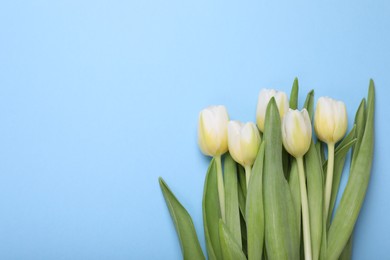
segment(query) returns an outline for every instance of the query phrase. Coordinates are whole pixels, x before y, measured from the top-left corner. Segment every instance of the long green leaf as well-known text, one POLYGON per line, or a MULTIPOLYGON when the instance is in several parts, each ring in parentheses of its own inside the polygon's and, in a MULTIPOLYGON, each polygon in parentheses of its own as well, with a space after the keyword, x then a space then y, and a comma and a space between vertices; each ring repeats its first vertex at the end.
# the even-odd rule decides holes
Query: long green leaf
POLYGON ((247 236, 248 258, 249 260, 262 259, 264 239, 264 219, 263 196, 262 180, 263 176, 264 154, 264 143, 262 143, 258 152, 257 157, 252 170, 252 174, 249 181, 249 185, 248 189, 247 198, 246 210, 247 236))
POLYGON ((313 142, 312 141, 309 150, 304 157, 305 161, 307 182, 309 211, 310 221, 311 238, 312 246, 312 256, 314 260, 319 259, 321 245, 323 224, 323 180, 322 165, 317 151, 313 142))
POLYGON ((246 256, 245 255, 242 251, 240 246, 238 245, 236 240, 234 239, 232 234, 222 220, 220 220, 219 223, 219 227, 220 241, 222 250, 223 260, 246 260, 246 256))
POLYGON ((186 210, 173 194, 167 185, 161 177, 159 179, 159 183, 168 208, 176 229, 179 239, 184 260, 185 259, 192 259, 196 260, 201 259, 205 259, 201 248, 198 239, 192 220, 190 216, 186 210))
POLYGON ((311 90, 307 95, 306 99, 304 103, 304 107, 308 112, 310 119, 313 120, 314 108, 314 90, 311 90))
MULTIPOLYGON (((365 99, 362 99, 355 116, 356 134, 357 141, 353 148, 353 151, 356 150, 357 151, 359 150, 362 140, 364 132, 364 130, 366 122, 366 114, 365 107, 366 103, 365 99)), ((354 153, 354 151, 352 154, 352 163, 354 162, 358 153, 354 153)))
MULTIPOLYGON (((327 225, 329 226, 332 214, 335 204, 340 184, 341 178, 343 171, 347 154, 350 148, 355 144, 356 140, 355 136, 356 132, 356 126, 354 126, 349 133, 337 147, 335 151, 334 166, 334 170, 332 186, 330 205, 329 210, 330 214, 327 220, 327 225)), ((324 171, 328 170, 325 166, 324 171)))
POLYGON ((352 247, 353 237, 353 233, 350 238, 347 243, 347 244, 343 250, 342 254, 340 255, 339 260, 351 260, 352 258, 352 247))
POLYGON ((225 210, 226 224, 229 229, 232 233, 233 237, 236 241, 241 248, 241 236, 240 219, 240 215, 238 197, 238 190, 237 171, 237 167, 235 162, 229 154, 226 154, 224 162, 224 172, 225 194, 225 210))
POLYGON ((212 159, 209 166, 206 177, 204 186, 204 190, 202 206, 203 210, 203 221, 206 245, 209 260, 218 260, 222 259, 222 255, 219 236, 219 231, 218 224, 221 217, 217 184, 217 173, 216 164, 214 159, 212 159))
POLYGON ((299 89, 298 78, 295 78, 293 84, 290 95, 289 107, 292 109, 297 109, 298 105, 298 95, 299 89))
POLYGON ((374 84, 371 79, 369 88, 366 123, 362 140, 359 150, 355 150, 354 153, 358 153, 355 160, 351 165, 349 179, 333 221, 329 229, 328 242, 327 256, 329 260, 337 259, 346 245, 352 233, 367 190, 372 162, 374 145, 374 121, 375 95, 374 84))
POLYGON ((241 213, 240 216, 241 231, 242 239, 242 251, 243 251, 246 256, 247 254, 247 235, 246 222, 243 217, 241 213))
MULTIPOLYGON (((326 257, 327 249, 327 227, 326 220, 323 216, 322 227, 322 237, 321 241, 320 258, 318 259, 323 260, 327 260, 327 255, 326 257)), ((323 210, 323 215, 325 215, 325 210, 323 210)))
POLYGON ((265 146, 265 154, 263 186, 265 221, 265 241, 267 253, 269 259, 298 259, 299 255, 299 236, 295 210, 290 190, 283 173, 283 169, 281 164, 282 158, 281 121, 274 97, 269 102, 266 114, 264 138, 265 146))
POLYGON ((295 211, 297 215, 297 224, 299 233, 299 237, 302 235, 300 234, 301 228, 301 199, 300 188, 297 161, 294 159, 292 162, 289 179, 289 185, 291 192, 294 205, 295 211))
POLYGON ((238 192, 239 206, 241 213, 245 221, 246 212, 245 214, 246 200, 247 192, 246 181, 245 172, 244 168, 240 165, 237 165, 238 171, 238 179, 239 185, 238 192))
POLYGON ((325 165, 326 160, 325 158, 324 143, 319 140, 318 139, 316 145, 315 143, 316 148, 321 160, 322 165, 325 165))

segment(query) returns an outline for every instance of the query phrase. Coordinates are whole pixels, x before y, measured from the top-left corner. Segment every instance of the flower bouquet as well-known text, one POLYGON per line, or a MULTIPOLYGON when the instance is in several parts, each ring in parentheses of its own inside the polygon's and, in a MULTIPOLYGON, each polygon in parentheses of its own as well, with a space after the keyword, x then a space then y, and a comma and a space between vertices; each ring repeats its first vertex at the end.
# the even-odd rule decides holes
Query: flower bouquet
MULTIPOLYGON (((199 117, 198 140, 201 151, 212 158, 205 178, 203 200, 203 223, 208 259, 279 259, 334 260, 351 258, 353 230, 367 190, 373 157, 374 137, 374 82, 370 80, 367 102, 364 98, 357 109, 353 126, 347 135, 348 122, 346 108, 343 102, 326 97, 319 98, 314 111, 314 90, 308 93, 302 109, 298 110, 298 80, 294 79, 289 101, 285 93, 266 89, 260 91, 256 116, 257 126, 251 122, 230 121, 225 106, 212 106, 201 111, 199 117), (351 149, 348 181, 341 197, 339 205, 335 207, 341 177, 348 153, 351 149)), ((159 182, 179 238, 184 259, 205 259, 191 217, 170 190, 161 177, 159 182)))

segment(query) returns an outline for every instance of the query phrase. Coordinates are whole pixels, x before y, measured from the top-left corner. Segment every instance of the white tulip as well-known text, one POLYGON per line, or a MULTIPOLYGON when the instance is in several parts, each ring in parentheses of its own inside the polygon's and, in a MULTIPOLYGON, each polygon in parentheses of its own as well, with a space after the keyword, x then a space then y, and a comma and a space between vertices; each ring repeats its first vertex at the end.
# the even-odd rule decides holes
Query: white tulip
POLYGON ((262 89, 259 94, 257 108, 256 117, 257 121, 257 125, 261 132, 264 132, 264 125, 266 113, 266 110, 269 102, 272 97, 274 97, 279 111, 280 117, 283 118, 284 114, 288 111, 289 107, 289 104, 287 96, 285 92, 282 92, 271 89, 262 89))
POLYGON ((344 103, 327 97, 322 97, 318 99, 315 113, 314 126, 318 139, 326 143, 328 147, 328 158, 327 171, 325 185, 325 217, 328 217, 330 203, 333 179, 334 167, 334 155, 335 143, 342 139, 346 132, 348 123, 347 120, 347 115, 346 108, 344 103))
POLYGON ((346 108, 344 103, 327 97, 322 97, 318 99, 316 108, 314 124, 316 134, 319 139, 327 143, 335 143, 343 138, 346 132, 348 123, 347 119, 347 115, 346 108))
POLYGON ((305 108, 302 111, 290 109, 284 116, 282 123, 282 136, 283 144, 286 150, 292 155, 297 158, 302 157, 308 150, 310 146, 312 134, 312 128, 308 112, 305 108))
POLYGON ((219 156, 223 154, 228 151, 227 134, 227 127, 229 119, 227 111, 225 106, 211 106, 202 110, 199 115, 198 134, 198 143, 201 150, 205 155, 214 156, 219 156))
POLYGON ((240 164, 245 167, 252 166, 256 158, 257 153, 261 142, 259 131, 254 123, 250 122, 244 124, 238 121, 230 121, 228 124, 228 143, 229 151, 234 160, 240 164))

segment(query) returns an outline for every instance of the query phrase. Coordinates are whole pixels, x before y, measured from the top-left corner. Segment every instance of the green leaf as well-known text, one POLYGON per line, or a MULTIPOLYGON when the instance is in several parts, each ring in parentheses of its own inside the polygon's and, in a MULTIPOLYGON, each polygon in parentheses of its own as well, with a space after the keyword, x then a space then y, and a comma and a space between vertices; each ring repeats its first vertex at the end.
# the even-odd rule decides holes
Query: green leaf
POLYGON ((217 260, 222 259, 222 255, 219 236, 219 231, 218 224, 221 217, 219 201, 217 182, 217 171, 216 164, 214 159, 212 159, 209 166, 206 177, 204 186, 203 203, 202 201, 203 213, 203 221, 206 244, 208 254, 208 258, 212 260, 217 260))
MULTIPOLYGON (((326 220, 323 216, 322 227, 322 237, 321 241, 320 258, 318 259, 323 260, 327 260, 326 254, 327 252, 327 227, 326 220)), ((323 215, 325 215, 324 209, 323 211, 323 215)))
MULTIPOLYGON (((365 99, 363 99, 360 104, 357 111, 355 116, 356 134, 357 141, 353 148, 353 151, 356 150, 358 151, 360 147, 362 140, 364 132, 364 130, 366 122, 366 115, 365 106, 366 104, 365 99)), ((352 163, 355 161, 357 154, 358 153, 352 153, 352 163)))
POLYGON ((239 183, 241 188, 243 192, 244 197, 246 198, 247 192, 246 181, 245 168, 238 164, 238 169, 239 183))
MULTIPOLYGON (((239 206, 240 212, 242 216, 245 216, 246 213, 245 212, 246 198, 244 197, 242 189, 239 186, 238 191, 238 196, 239 206)), ((245 219, 244 220, 245 222, 245 219)))
POLYGON ((289 107, 292 109, 297 109, 298 105, 298 95, 299 89, 298 78, 295 78, 293 84, 290 95, 289 107))
POLYGON ((259 151, 252 170, 252 174, 249 181, 247 197, 246 211, 247 235, 248 259, 262 259, 264 239, 264 219, 263 196, 262 180, 263 176, 264 152, 264 143, 262 143, 260 147, 259 151))
POLYGON ((332 223, 329 230, 327 256, 329 260, 338 259, 352 234, 357 218, 363 202, 368 185, 372 163, 374 144, 374 119, 375 97, 374 83, 371 79, 369 89, 367 111, 366 113, 367 117, 362 140, 359 149, 353 152, 357 154, 355 159, 351 165, 349 179, 332 223))
POLYGON ((340 255, 339 260, 351 260, 352 258, 352 246, 353 236, 352 234, 347 243, 347 244, 343 250, 342 254, 340 255))
POLYGON ((242 240, 242 250, 246 256, 247 254, 247 234, 246 223, 244 218, 242 214, 240 214, 241 233, 242 237, 241 242, 242 240))
POLYGON ((292 162, 289 179, 289 185, 291 192, 294 205, 295 211, 297 215, 297 223, 299 234, 299 238, 301 235, 300 233, 301 229, 301 199, 300 188, 297 161, 294 159, 292 162))
POLYGON ((240 165, 237 165, 238 171, 238 177, 239 185, 238 192, 239 206, 241 213, 245 221, 246 212, 245 214, 246 200, 247 192, 246 181, 245 172, 244 168, 240 165))
POLYGON ((159 179, 159 183, 168 208, 176 229, 179 239, 183 256, 183 259, 205 259, 201 248, 198 239, 192 220, 190 216, 186 210, 173 194, 167 185, 161 177, 159 179))
POLYGON ((324 143, 319 140, 318 139, 316 144, 315 144, 317 152, 318 152, 322 165, 326 165, 325 160, 326 162, 324 148, 324 143))
POLYGON ((265 241, 267 254, 270 259, 299 259, 299 235, 295 210, 290 189, 283 173, 282 162, 282 147, 281 124, 278 109, 274 98, 270 99, 266 114, 264 138, 265 146, 265 156, 264 167, 263 188, 265 220, 265 241))
POLYGON ((290 165, 294 158, 292 158, 290 154, 286 151, 284 147, 283 146, 282 153, 282 158, 283 172, 286 180, 288 180, 289 179, 290 169, 291 166, 290 165))
MULTIPOLYGON (((331 216, 327 218, 327 226, 329 226, 332 214, 335 204, 336 200, 343 171, 347 154, 350 148, 355 144, 356 140, 355 135, 356 131, 356 127, 354 126, 349 133, 337 147, 335 151, 334 166, 334 171, 332 185, 331 197, 329 211, 329 216, 331 216)), ((325 163, 324 172, 328 171, 327 170, 327 162, 325 163)))
POLYGON ((311 236, 312 250, 312 255, 313 259, 318 259, 320 254, 321 242, 322 238, 323 220, 323 182, 322 175, 323 177, 322 166, 321 161, 317 151, 313 142, 312 141, 310 147, 304 158, 305 159, 305 163, 307 182, 309 211, 310 225, 311 236))
POLYGON ((304 107, 308 112, 310 119, 313 120, 314 108, 314 90, 311 90, 307 95, 304 105, 304 107))
POLYGON ((232 234, 222 220, 219 221, 219 226, 220 242, 222 250, 223 260, 246 260, 246 256, 245 255, 242 251, 240 246, 238 245, 236 240, 234 239, 232 234))
POLYGON ((241 249, 241 236, 240 219, 240 215, 238 197, 238 190, 237 171, 237 167, 235 162, 229 154, 226 154, 224 162, 224 172, 225 194, 225 204, 226 224, 229 229, 232 233, 233 237, 237 242, 241 249))

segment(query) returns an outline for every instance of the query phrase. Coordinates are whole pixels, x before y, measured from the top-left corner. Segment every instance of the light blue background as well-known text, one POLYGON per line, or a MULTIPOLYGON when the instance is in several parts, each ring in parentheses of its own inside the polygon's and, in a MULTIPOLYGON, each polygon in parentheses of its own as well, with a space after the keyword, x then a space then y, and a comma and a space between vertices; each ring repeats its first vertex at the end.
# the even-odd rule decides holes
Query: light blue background
POLYGON ((390 5, 388 1, 276 1, 144 0, 140 1, 3 1, 0 5, 0 259, 181 259, 181 252, 174 228, 158 185, 158 176, 162 176, 192 216, 203 247, 204 243, 201 212, 203 183, 208 161, 199 151, 196 142, 197 117, 200 109, 212 104, 226 104, 232 119, 254 120, 258 92, 264 87, 289 91, 294 77, 299 76, 301 105, 309 89, 315 88, 316 97, 327 95, 346 101, 351 121, 361 99, 366 96, 369 78, 375 79, 377 95, 375 160, 368 192, 357 224, 353 251, 355 259, 388 259, 390 239, 389 173, 390 51, 390 5))

